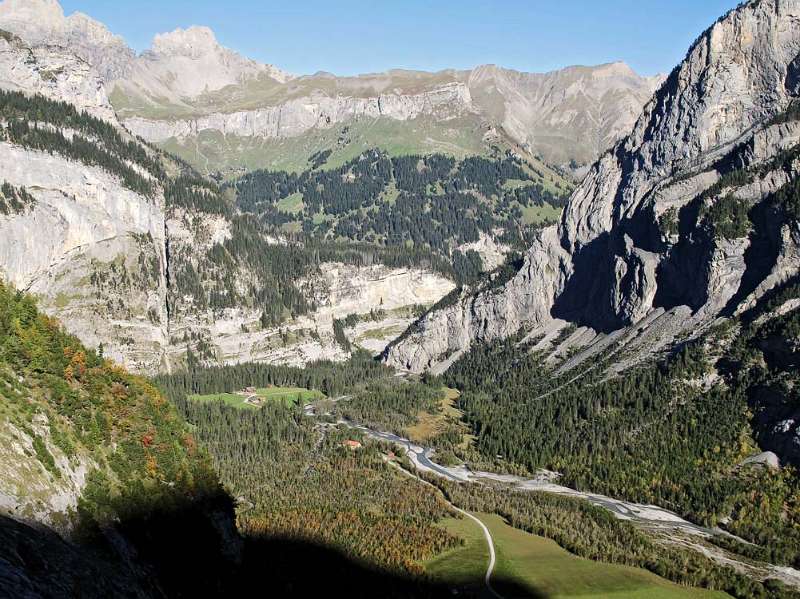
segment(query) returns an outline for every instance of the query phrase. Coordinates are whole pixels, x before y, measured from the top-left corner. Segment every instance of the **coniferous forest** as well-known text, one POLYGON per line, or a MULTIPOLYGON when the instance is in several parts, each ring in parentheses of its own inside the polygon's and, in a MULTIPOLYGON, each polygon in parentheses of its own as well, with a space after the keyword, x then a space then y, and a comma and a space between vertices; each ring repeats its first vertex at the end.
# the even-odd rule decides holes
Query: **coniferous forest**
POLYGON ((277 233, 302 232, 304 237, 315 239, 343 239, 386 247, 426 248, 442 256, 464 261, 464 253, 455 250, 457 246, 478 241, 481 233, 495 237, 495 231, 502 230, 500 241, 517 249, 526 247, 534 231, 557 218, 554 209, 563 207, 568 190, 547 190, 538 179, 543 176, 516 156, 474 157, 459 161, 443 155, 390 157, 374 149, 339 167, 325 170, 312 169, 299 173, 256 171, 225 185, 235 192, 238 207, 245 212, 256 214, 268 229, 277 233), (534 219, 526 218, 523 211, 549 207, 551 216, 534 219))

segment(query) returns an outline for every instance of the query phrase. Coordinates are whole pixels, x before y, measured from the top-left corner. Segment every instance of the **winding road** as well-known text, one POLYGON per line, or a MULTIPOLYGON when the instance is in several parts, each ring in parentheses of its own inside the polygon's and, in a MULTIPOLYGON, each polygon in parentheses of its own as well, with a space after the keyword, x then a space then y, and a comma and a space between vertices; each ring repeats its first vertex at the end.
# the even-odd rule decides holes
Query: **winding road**
POLYGON ((451 504, 454 510, 469 518, 475 522, 482 530, 488 546, 489 552, 489 562, 484 580, 487 588, 490 593, 499 599, 504 598, 494 590, 491 583, 491 579, 496 563, 496 556, 494 542, 488 527, 479 519, 471 514, 451 504))
POLYGON ((432 461, 433 450, 419 446, 409 440, 390 433, 375 431, 366 427, 349 423, 344 423, 372 438, 389 442, 402 447, 417 469, 457 482, 480 482, 493 481, 505 484, 513 489, 525 491, 539 491, 582 498, 597 506, 602 507, 613 513, 617 518, 631 521, 650 528, 676 530, 708 538, 717 534, 726 534, 720 529, 712 529, 700 526, 690 522, 670 511, 657 506, 632 503, 597 494, 582 492, 555 483, 555 473, 546 473, 536 478, 529 479, 511 475, 501 475, 485 472, 473 471, 463 466, 453 467, 442 466, 432 461))

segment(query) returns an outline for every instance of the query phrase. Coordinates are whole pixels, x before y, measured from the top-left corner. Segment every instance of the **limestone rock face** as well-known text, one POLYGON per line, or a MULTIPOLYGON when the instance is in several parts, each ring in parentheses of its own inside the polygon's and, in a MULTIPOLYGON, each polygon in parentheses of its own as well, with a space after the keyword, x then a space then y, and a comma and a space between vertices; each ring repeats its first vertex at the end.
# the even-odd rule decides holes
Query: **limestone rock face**
POLYGON ((137 370, 157 370, 161 364, 166 336, 164 257, 164 220, 162 203, 133 193, 105 171, 42 152, 33 152, 4 143, 0 145, 0 168, 7 183, 28 188, 37 200, 34 208, 20 215, 0 217, 0 274, 17 287, 39 295, 45 308, 91 346, 106 345, 106 354, 137 370))
POLYGON ((461 84, 451 84, 426 93, 414 95, 383 95, 369 98, 331 97, 316 92, 309 97, 290 100, 278 106, 254 110, 229 113, 217 113, 186 120, 156 120, 133 117, 124 119, 126 127, 134 133, 154 143, 161 143, 173 138, 187 138, 205 131, 213 131, 242 137, 267 138, 297 137, 313 129, 326 129, 357 118, 388 118, 405 122, 422 116, 453 117, 471 111, 469 90, 461 84))
MULTIPOLYGON (((126 188, 119 179, 101 168, 69 160, 57 154, 37 151, 0 141, 0 170, 4 182, 27 189, 37 203, 19 214, 0 215, 0 275, 17 287, 37 294, 45 311, 58 317, 69 330, 79 335, 88 345, 96 347, 103 342, 106 355, 135 370, 155 371, 163 367, 167 334, 163 195, 147 198, 126 188)), ((117 124, 100 77, 88 63, 58 47, 30 47, 17 38, 0 39, 0 89, 37 93, 54 100, 67 102, 97 117, 117 124)))
POLYGON ((42 94, 52 100, 67 102, 99 118, 116 123, 116 115, 109 101, 103 81, 89 64, 68 51, 55 47, 32 47, 13 35, 7 39, 0 37, 0 89, 42 94))
POLYGON ((649 321, 656 314, 682 313, 687 308, 691 316, 660 325, 656 348, 681 335, 692 334, 721 314, 745 308, 767 290, 797 274, 795 223, 784 222, 764 205, 765 218, 754 224, 755 232, 737 232, 730 238, 711 232, 700 214, 729 195, 756 207, 799 172, 795 163, 776 168, 768 163, 783 149, 797 144, 800 123, 771 121, 796 99, 800 45, 800 0, 762 0, 748 2, 724 17, 702 35, 646 106, 630 134, 596 162, 572 197, 559 225, 546 230, 529 250, 519 274, 500 289, 467 293, 454 305, 427 316, 403 341, 389 348, 385 357, 390 364, 416 371, 446 366, 448 358, 467 349, 473 342, 493 340, 522 331, 532 337, 542 334, 556 321, 572 321, 606 334, 649 321), (728 171, 762 165, 745 185, 732 181, 704 194, 728 171), (768 258, 756 261, 755 237, 776 250, 768 258))
POLYGON ((71 525, 69 513, 77 508, 78 500, 86 484, 89 472, 97 466, 88 455, 77 455, 72 459, 56 446, 51 437, 49 423, 45 415, 40 415, 34 423, 33 431, 24 431, 5 420, 0 427, 0 456, 2 460, 0 483, 0 513, 10 514, 27 521, 40 523, 66 533, 71 525), (34 435, 42 439, 51 454, 61 475, 57 478, 46 471, 38 461, 34 447, 34 435))
POLYGON ((76 56, 91 64, 105 80, 113 80, 126 74, 135 55, 122 38, 111 33, 104 25, 81 13, 76 13, 66 18, 58 0, 4 0, 0 5, 0 28, 16 34, 29 43, 35 45, 60 45, 76 56))
MULTIPOLYGON (((324 263, 301 281, 297 281, 296 286, 316 309, 308 314, 287 320, 279 326, 264 328, 260 323, 261 309, 241 307, 217 312, 195 309, 191 304, 174 309, 170 321, 171 344, 168 350, 170 364, 180 364, 186 354, 187 340, 202 339, 213 362, 230 364, 252 361, 300 366, 319 360, 342 360, 348 357, 349 349, 343 348, 335 338, 333 329, 334 319, 343 320, 349 316, 364 317, 368 322, 358 329, 364 336, 350 335, 354 344, 375 351, 375 344, 363 341, 374 341, 378 332, 390 329, 398 336, 412 321, 412 306, 430 306, 453 289, 454 283, 440 276, 418 269, 394 269, 383 266, 359 267, 336 263, 324 263)), ((390 339, 378 346, 376 353, 383 349, 390 339)), ((170 229, 179 225, 171 221, 170 229)))

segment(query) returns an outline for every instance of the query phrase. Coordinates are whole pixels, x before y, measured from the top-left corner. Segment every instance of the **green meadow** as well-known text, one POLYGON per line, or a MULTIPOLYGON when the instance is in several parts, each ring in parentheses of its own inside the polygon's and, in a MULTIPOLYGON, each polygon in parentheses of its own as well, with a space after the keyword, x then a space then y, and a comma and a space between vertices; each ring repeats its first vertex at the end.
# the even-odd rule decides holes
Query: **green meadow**
MULTIPOLYGON (((289 405, 301 405, 326 397, 321 392, 304 388, 286 387, 258 388, 254 394, 266 401, 277 401, 289 405)), ((248 397, 234 393, 215 393, 217 394, 197 395, 190 396, 191 400, 204 402, 221 401, 236 408, 247 409, 259 409, 257 405, 245 402, 248 397)))
MULTIPOLYGON (((511 527, 499 516, 491 514, 477 514, 493 535, 497 557, 497 561, 492 584, 498 592, 508 599, 516 597, 514 591, 523 592, 529 597, 599 599, 729 599, 728 594, 679 586, 642 569, 592 561, 574 556, 552 541, 511 527)), ((424 563, 426 572, 436 580, 478 588, 482 583, 488 563, 488 551, 482 531, 473 521, 466 519, 445 519, 440 525, 465 540, 465 544, 424 563)))

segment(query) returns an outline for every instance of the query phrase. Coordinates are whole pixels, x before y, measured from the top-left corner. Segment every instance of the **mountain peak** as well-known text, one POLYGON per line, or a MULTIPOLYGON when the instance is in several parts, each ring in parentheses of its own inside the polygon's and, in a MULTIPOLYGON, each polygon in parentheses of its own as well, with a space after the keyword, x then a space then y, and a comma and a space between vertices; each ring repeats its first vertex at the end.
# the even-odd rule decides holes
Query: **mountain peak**
POLYGON ((211 52, 223 50, 214 33, 210 28, 203 26, 192 26, 185 29, 178 28, 173 31, 155 35, 151 51, 161 55, 184 56, 195 59, 199 58, 211 52))
POLYGON ((64 13, 58 0, 6 0, 0 4, 0 14, 13 14, 23 18, 41 18, 64 19, 64 13))
POLYGON ((76 12, 69 16, 66 21, 70 29, 74 32, 86 36, 86 41, 91 41, 128 46, 122 37, 111 32, 104 24, 81 12, 76 12))
POLYGON ((6 0, 0 4, 0 25, 24 37, 33 37, 38 38, 52 31, 63 27, 65 19, 63 9, 57 0, 6 0))
POLYGON ((637 73, 624 61, 617 61, 601 65, 594 69, 593 76, 596 77, 638 77, 637 73))

